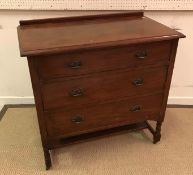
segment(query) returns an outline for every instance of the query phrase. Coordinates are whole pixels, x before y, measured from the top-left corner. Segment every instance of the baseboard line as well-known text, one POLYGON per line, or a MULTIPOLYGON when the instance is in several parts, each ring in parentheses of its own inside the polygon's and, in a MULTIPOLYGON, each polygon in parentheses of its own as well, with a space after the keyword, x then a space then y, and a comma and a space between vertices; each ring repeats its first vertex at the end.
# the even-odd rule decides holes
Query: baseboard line
POLYGON ((0 122, 1 120, 8 109, 7 105, 4 105, 2 109, 0 111, 0 122))
POLYGON ((26 108, 35 107, 35 104, 5 104, 0 111, 0 122, 6 112, 9 108, 26 108))
POLYGON ((189 105, 177 104, 167 104, 167 108, 193 108, 193 105, 189 105))

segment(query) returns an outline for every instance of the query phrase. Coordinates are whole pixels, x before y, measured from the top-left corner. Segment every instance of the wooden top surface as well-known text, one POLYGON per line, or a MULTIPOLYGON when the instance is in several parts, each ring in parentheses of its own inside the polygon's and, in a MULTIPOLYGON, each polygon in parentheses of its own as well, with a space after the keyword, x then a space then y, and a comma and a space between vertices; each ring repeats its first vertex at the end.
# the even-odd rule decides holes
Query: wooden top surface
POLYGON ((18 26, 18 33, 20 48, 21 56, 28 56, 45 54, 60 53, 73 50, 80 49, 96 48, 100 47, 120 45, 137 43, 151 41, 155 41, 179 38, 185 37, 184 35, 174 30, 155 21, 143 16, 143 12, 133 12, 131 13, 124 13, 100 15, 83 16, 77 17, 57 18, 38 20, 20 21, 20 26, 18 26))

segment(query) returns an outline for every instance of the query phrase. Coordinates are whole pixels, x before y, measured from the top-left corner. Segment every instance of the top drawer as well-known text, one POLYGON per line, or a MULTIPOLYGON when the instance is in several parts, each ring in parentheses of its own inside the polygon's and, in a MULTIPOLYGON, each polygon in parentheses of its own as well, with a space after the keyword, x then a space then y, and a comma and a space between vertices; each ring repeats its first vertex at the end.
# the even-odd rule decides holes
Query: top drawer
POLYGON ((94 50, 84 51, 74 53, 58 55, 44 56, 38 57, 37 61, 38 71, 41 79, 46 79, 58 77, 65 77, 74 76, 92 73, 103 71, 112 70, 123 68, 142 66, 153 64, 158 64, 160 65, 167 64, 169 60, 170 51, 171 45, 171 41, 164 41, 160 42, 144 44, 128 46, 113 48, 108 48, 100 50, 94 50))

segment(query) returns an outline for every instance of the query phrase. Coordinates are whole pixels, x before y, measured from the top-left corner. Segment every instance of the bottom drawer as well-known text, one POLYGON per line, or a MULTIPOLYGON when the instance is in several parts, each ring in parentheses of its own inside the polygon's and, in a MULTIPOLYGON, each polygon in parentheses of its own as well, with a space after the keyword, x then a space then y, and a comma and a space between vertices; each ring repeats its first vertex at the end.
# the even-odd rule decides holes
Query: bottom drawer
POLYGON ((125 124, 139 122, 147 120, 158 120, 159 114, 161 108, 163 96, 161 93, 156 95, 146 96, 142 97, 127 99, 122 100, 105 104, 76 109, 70 110, 57 111, 48 113, 45 115, 46 119, 47 130, 49 137, 62 136, 71 136, 84 133, 112 127, 115 126, 120 126, 125 124))

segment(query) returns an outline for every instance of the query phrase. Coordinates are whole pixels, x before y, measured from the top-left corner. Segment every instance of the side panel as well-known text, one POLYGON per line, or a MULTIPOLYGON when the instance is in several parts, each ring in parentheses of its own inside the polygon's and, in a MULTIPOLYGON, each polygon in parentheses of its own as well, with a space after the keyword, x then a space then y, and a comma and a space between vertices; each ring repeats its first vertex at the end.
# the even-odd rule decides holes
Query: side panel
POLYGON ((160 122, 162 122, 164 120, 165 114, 167 103, 169 93, 171 82, 172 77, 173 73, 173 71, 175 60, 177 49, 179 39, 176 39, 172 41, 172 45, 170 57, 170 63, 168 68, 167 77, 165 85, 164 96, 162 105, 162 109, 160 113, 160 122))
POLYGON ((40 131, 42 142, 44 148, 47 148, 47 134, 45 122, 43 111, 43 107, 42 103, 41 94, 39 83, 39 80, 38 75, 36 70, 35 59, 32 57, 28 57, 28 64, 30 72, 32 85, 34 95, 35 99, 35 103, 37 112, 39 125, 40 131))

